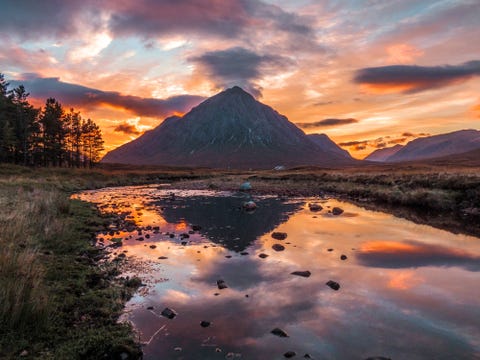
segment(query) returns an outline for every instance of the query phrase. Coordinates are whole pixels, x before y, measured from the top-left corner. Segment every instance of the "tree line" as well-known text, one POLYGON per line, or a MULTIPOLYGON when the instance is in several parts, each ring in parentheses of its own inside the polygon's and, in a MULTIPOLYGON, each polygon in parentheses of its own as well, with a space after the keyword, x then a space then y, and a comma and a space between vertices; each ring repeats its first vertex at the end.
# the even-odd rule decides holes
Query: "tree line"
POLYGON ((4 75, 0 73, 0 162, 4 162, 32 166, 77 167, 91 167, 99 161, 101 153, 104 149, 101 131, 98 125, 90 119, 84 119, 79 112, 71 108, 67 112, 55 98, 48 98, 43 108, 36 108, 28 102, 28 94, 22 84, 9 91, 9 83, 5 80, 4 75))

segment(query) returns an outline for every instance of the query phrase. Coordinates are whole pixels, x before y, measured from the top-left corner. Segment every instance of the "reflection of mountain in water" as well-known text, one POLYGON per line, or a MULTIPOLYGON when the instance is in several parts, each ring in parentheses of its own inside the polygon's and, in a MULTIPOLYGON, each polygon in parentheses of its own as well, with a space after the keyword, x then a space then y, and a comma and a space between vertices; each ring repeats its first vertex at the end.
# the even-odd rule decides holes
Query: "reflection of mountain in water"
POLYGON ((224 197, 199 197, 178 197, 173 201, 166 199, 157 200, 153 204, 161 208, 163 218, 170 223, 177 223, 183 220, 188 223, 201 226, 200 233, 215 243, 220 243, 230 250, 237 251, 242 251, 259 237, 273 230, 282 223, 288 220, 289 216, 300 209, 304 203, 286 203, 277 198, 255 199, 258 208, 252 213, 246 212, 241 208, 242 204, 248 198, 238 196, 224 197))

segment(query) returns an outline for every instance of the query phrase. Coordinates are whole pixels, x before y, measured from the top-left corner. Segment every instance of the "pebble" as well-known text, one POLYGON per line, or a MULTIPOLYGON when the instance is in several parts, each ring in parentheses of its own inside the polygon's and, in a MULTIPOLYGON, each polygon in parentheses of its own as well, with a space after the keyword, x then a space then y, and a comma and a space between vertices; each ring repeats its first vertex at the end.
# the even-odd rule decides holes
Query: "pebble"
POLYGON ((173 310, 167 307, 161 313, 161 315, 170 319, 173 319, 176 315, 177 317, 177 313, 173 310))
POLYGON ((336 291, 338 291, 340 287, 340 284, 334 281, 330 280, 325 284, 328 286, 332 289, 336 291))
POLYGON ((279 328, 275 328, 270 332, 273 334, 280 337, 289 337, 289 335, 283 330, 279 328))
POLYGON ((271 237, 277 240, 283 240, 287 238, 287 233, 285 232, 273 232, 271 235, 271 237))
POLYGON ((272 250, 273 249, 276 251, 282 251, 286 248, 282 245, 280 244, 275 244, 272 246, 272 250))
POLYGON ((220 279, 221 280, 217 280, 217 283, 218 289, 222 290, 223 289, 228 288, 228 287, 224 280, 220 279))
POLYGON ((311 273, 311 272, 307 270, 308 271, 295 271, 290 274, 295 275, 303 277, 308 277, 306 278, 310 277, 311 273))

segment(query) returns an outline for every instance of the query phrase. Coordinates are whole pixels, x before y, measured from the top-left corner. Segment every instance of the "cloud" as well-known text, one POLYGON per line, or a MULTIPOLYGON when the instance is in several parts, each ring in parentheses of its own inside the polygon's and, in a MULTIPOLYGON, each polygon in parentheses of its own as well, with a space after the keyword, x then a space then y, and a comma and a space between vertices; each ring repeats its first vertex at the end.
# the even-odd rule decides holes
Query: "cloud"
POLYGON ((107 0, 99 2, 94 0, 74 1, 50 0, 39 1, 33 0, 2 0, 2 20, 0 24, 0 30, 25 38, 35 38, 47 37, 60 39, 69 37, 73 34, 81 34, 86 24, 92 29, 105 29, 105 24, 113 34, 120 36, 136 36, 146 39, 150 39, 169 34, 212 35, 223 38, 237 38, 253 27, 268 27, 281 32, 298 34, 304 36, 311 36, 315 33, 311 25, 313 18, 288 12, 275 5, 256 0, 231 0, 227 1, 217 0, 148 0, 126 1, 107 0))
POLYGON ((88 11, 84 5, 90 1, 73 1, 51 0, 40 1, 34 0, 2 0, 1 6, 2 10, 2 20, 0 23, 0 28, 1 32, 18 35, 22 38, 28 38, 28 39, 45 37, 60 38, 67 37, 78 31, 76 18, 80 17, 82 13, 89 12, 90 24, 95 24, 99 19, 98 12, 88 11))
POLYGON ((235 36, 243 30, 251 21, 244 2, 239 0, 227 1, 212 0, 206 2, 202 0, 179 0, 175 1, 169 0, 162 1, 152 0, 126 1, 124 2, 110 1, 108 6, 113 13, 110 22, 111 29, 117 34, 124 35, 139 35, 147 38, 156 37, 162 34, 176 34, 180 33, 201 34, 216 34, 222 37, 230 37, 235 36))
POLYGON ((369 147, 377 149, 385 148, 389 145, 402 144, 406 142, 412 138, 416 138, 431 135, 427 133, 420 133, 404 132, 399 136, 385 136, 374 139, 357 140, 353 141, 342 142, 338 144, 340 146, 353 148, 355 150, 363 150, 369 147))
POLYGON ((480 60, 476 60, 457 65, 431 66, 421 66, 399 65, 365 68, 357 71, 354 78, 355 83, 361 84, 374 91, 413 93, 447 86, 465 81, 476 76, 480 76, 480 60))
POLYGON ((480 257, 474 255, 461 250, 443 246, 423 243, 418 241, 409 240, 404 242, 384 241, 373 241, 362 244, 356 257, 363 264, 371 267, 388 268, 408 268, 428 266, 438 266, 447 267, 458 266, 470 271, 480 271, 480 257))
POLYGON ((235 47, 224 50, 211 51, 195 57, 191 57, 189 60, 197 64, 209 77, 213 79, 217 87, 221 88, 225 88, 237 85, 243 87, 257 97, 261 95, 261 90, 255 81, 265 75, 288 67, 293 64, 293 61, 286 57, 275 55, 261 55, 251 50, 240 47, 235 47))
POLYGON ((140 131, 134 125, 126 123, 124 123, 117 125, 114 129, 115 132, 121 132, 125 134, 132 135, 136 135, 140 134, 140 131))
POLYGON ((166 99, 146 98, 128 95, 123 95, 118 92, 110 91, 104 91, 83 86, 60 81, 59 78, 42 78, 35 74, 25 74, 21 80, 14 80, 10 81, 11 86, 13 87, 23 84, 32 97, 36 99, 44 99, 48 97, 53 97, 68 106, 72 106, 86 108, 96 107, 104 105, 127 110, 134 114, 141 116, 158 117, 164 117, 176 113, 184 113, 202 101, 203 97, 191 95, 184 95, 174 96, 166 99))
POLYGON ((299 126, 305 129, 321 127, 327 127, 341 125, 346 125, 354 123, 358 123, 358 120, 353 118, 340 119, 336 118, 328 118, 316 122, 308 123, 295 123, 299 126))

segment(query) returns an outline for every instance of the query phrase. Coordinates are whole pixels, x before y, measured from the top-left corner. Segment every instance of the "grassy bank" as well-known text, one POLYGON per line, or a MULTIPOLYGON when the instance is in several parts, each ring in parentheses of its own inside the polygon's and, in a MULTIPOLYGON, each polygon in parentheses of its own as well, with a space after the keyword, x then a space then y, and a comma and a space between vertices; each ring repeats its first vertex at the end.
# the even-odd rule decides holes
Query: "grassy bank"
POLYGON ((100 265, 95 261, 103 255, 92 245, 95 232, 103 229, 109 223, 108 219, 99 217, 95 209, 88 204, 70 199, 67 189, 76 188, 78 179, 57 183, 47 176, 27 176, 19 174, 23 169, 16 169, 13 176, 3 173, 0 182, 0 299, 0 358, 11 359, 23 358, 48 359, 120 359, 123 354, 128 354, 130 359, 140 358, 140 351, 134 340, 130 327, 116 322, 125 302, 135 289, 127 286, 131 283, 117 279, 118 271, 114 263, 100 265))

